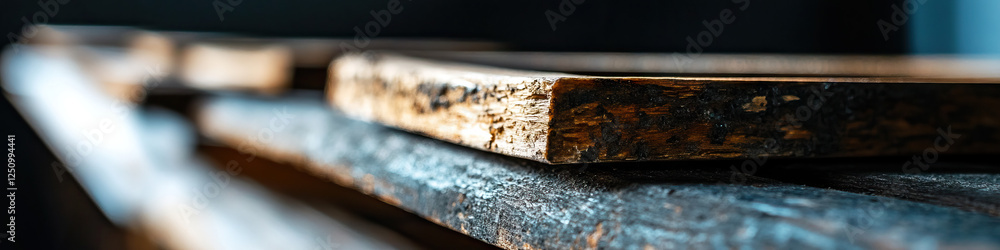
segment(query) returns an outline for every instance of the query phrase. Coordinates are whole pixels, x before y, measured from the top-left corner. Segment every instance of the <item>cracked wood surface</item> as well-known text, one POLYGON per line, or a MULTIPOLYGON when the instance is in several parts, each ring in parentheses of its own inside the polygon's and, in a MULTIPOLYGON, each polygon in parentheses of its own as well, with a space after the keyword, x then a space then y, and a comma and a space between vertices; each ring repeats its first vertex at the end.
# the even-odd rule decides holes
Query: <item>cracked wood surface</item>
POLYGON ((511 70, 464 64, 438 62, 384 54, 368 53, 344 56, 331 63, 327 97, 333 106, 354 118, 382 123, 450 142, 479 149, 551 164, 653 160, 728 159, 756 156, 803 157, 829 157, 915 154, 931 147, 940 130, 975 139, 964 146, 941 151, 945 153, 971 153, 1000 152, 999 110, 1000 85, 975 80, 883 77, 592 77, 567 74, 511 70))
POLYGON ((715 162, 664 162, 630 163, 554 166, 487 153, 347 118, 306 97, 277 100, 264 100, 230 96, 209 99, 195 108, 199 127, 203 134, 245 152, 301 166, 303 170, 365 193, 413 212, 432 221, 480 240, 505 248, 675 248, 687 246, 697 248, 813 248, 836 249, 878 248, 1000 248, 1000 218, 948 207, 790 184, 752 176, 734 183, 727 166, 711 167, 715 162))

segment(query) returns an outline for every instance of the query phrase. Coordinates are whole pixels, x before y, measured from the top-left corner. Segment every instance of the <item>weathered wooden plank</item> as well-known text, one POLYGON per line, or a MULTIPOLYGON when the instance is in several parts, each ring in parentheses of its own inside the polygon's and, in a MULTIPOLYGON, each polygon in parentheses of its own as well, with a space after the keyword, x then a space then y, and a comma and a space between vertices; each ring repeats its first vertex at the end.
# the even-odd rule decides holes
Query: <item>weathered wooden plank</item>
POLYGON ((605 162, 643 160, 715 159, 761 156, 801 157, 895 155, 919 153, 930 146, 925 140, 938 135, 940 130, 981 139, 948 150, 944 153, 1000 152, 1000 121, 993 118, 999 116, 1000 84, 987 84, 975 79, 863 78, 837 77, 590 77, 565 74, 509 70, 471 65, 443 63, 398 56, 371 54, 344 56, 331 64, 328 98, 333 105, 352 117, 386 124, 466 146, 547 163, 605 162))
POLYGON ((554 166, 487 153, 342 117, 307 97, 298 97, 282 100, 264 100, 234 97, 218 97, 207 100, 195 108, 199 127, 203 134, 249 153, 296 164, 307 171, 379 198, 383 201, 409 210, 441 225, 504 248, 677 248, 681 247, 708 248, 893 248, 1000 247, 1000 220, 994 217, 947 207, 789 184, 753 177, 743 182, 727 183, 731 176, 727 166, 712 167, 716 162, 646 162, 639 166, 634 163, 554 166))
POLYGON ((243 170, 239 176, 250 179, 267 189, 302 202, 320 212, 330 214, 343 223, 350 222, 349 218, 362 219, 381 228, 364 231, 373 228, 369 225, 347 225, 356 230, 363 231, 368 235, 376 236, 379 231, 390 231, 380 235, 400 235, 413 242, 416 247, 430 249, 489 249, 493 246, 428 221, 419 216, 352 189, 332 183, 325 179, 300 171, 294 166, 278 163, 256 156, 252 161, 247 162, 248 155, 233 148, 221 146, 200 146, 198 151, 210 159, 219 170, 224 170, 227 163, 233 160, 240 162, 243 170), (349 213, 350 216, 344 216, 338 212, 349 213))
POLYGON ((939 158, 925 172, 915 173, 905 173, 901 163, 911 160, 906 158, 851 160, 844 159, 820 162, 800 162, 782 161, 773 163, 756 174, 759 176, 802 185, 896 198, 959 208, 965 210, 1000 216, 1000 172, 994 161, 987 164, 963 162, 954 162, 955 159, 965 159, 970 157, 939 158))

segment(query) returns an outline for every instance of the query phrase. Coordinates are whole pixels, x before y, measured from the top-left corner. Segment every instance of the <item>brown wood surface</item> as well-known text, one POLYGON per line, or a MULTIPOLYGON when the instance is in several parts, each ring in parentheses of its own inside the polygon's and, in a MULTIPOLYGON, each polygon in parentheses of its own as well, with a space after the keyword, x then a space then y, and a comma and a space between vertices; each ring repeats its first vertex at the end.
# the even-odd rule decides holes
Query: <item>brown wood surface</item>
POLYGON ((983 78, 846 77, 799 76, 795 77, 593 77, 567 74, 512 70, 455 63, 445 63, 393 55, 369 53, 342 57, 331 64, 328 97, 333 105, 352 117, 381 123, 451 142, 480 149, 552 164, 646 160, 719 159, 769 156, 792 157, 827 157, 918 154, 933 147, 942 130, 963 141, 956 147, 940 143, 938 153, 975 153, 998 152, 1000 105, 1000 85, 983 78))

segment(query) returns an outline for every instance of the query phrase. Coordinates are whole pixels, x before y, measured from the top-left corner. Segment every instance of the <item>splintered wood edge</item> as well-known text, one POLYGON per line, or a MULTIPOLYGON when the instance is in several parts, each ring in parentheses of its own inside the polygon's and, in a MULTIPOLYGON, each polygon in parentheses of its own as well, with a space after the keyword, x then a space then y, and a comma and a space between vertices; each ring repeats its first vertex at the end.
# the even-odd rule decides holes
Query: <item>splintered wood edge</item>
POLYGON ((328 96, 332 104, 353 117, 386 124, 454 143, 513 156, 546 162, 545 158, 550 116, 549 106, 551 87, 557 79, 571 75, 550 73, 509 70, 495 68, 431 62, 392 55, 365 54, 345 56, 331 63, 328 96))
MULTIPOLYGON (((954 79, 938 79, 858 77, 590 77, 566 74, 512 70, 463 64, 444 63, 384 54, 367 53, 342 57, 331 64, 328 97, 331 104, 353 117, 385 124, 461 145, 551 164, 649 160, 723 159, 756 156, 863 156, 919 153, 930 146, 940 129, 950 128, 981 138, 1000 139, 995 129, 1000 122, 991 118, 1000 114, 990 108, 1000 105, 1000 85, 954 79)), ((986 140, 967 141, 975 145, 952 150, 947 153, 973 153, 1000 152, 1000 147, 986 140)))

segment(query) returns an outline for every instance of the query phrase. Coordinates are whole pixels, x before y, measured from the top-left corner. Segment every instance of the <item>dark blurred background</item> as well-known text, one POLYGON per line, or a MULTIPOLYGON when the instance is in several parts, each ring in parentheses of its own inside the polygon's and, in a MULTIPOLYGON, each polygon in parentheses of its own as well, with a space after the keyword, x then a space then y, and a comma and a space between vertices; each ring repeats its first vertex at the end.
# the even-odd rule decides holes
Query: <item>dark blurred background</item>
MULTIPOLYGON (((889 34, 889 41, 885 39, 877 24, 880 19, 891 22, 893 11, 892 5, 903 6, 904 0, 834 0, 810 1, 714 0, 616 1, 584 0, 566 0, 573 8, 559 6, 565 1, 553 0, 459 1, 455 0, 402 0, 402 11, 392 17, 391 24, 380 31, 379 38, 400 37, 471 39, 501 42, 519 50, 664 52, 684 50, 688 44, 685 38, 706 30, 702 22, 718 19, 721 11, 729 8, 736 18, 704 51, 713 52, 797 53, 861 53, 872 54, 905 53, 911 50, 908 35, 911 31, 905 24, 889 34), (553 31, 546 15, 548 9, 566 18, 556 24, 557 29, 553 31)), ((266 36, 354 37, 354 26, 362 27, 373 18, 369 12, 385 9, 388 1, 342 1, 214 0, 140 1, 105 0, 60 0, 65 2, 47 22, 63 24, 94 24, 139 26, 160 30, 221 31, 266 36), (224 19, 220 21, 215 2, 221 3, 224 19)), ((36 0, 26 1, 5 1, 3 8, 3 33, 20 33, 24 16, 32 23, 32 15, 42 9, 36 0)), ((927 11, 929 4, 959 2, 927 0, 916 12, 927 11)))
MULTIPOLYGON (((914 53, 1000 53, 1000 48, 991 45, 1000 41, 1000 17, 993 14, 1000 9, 1000 1, 984 0, 825 0, 809 1, 787 0, 716 0, 710 1, 688 0, 643 1, 551 0, 460 1, 456 0, 401 0, 402 11, 392 17, 391 24, 380 31, 379 38, 396 37, 470 39, 502 42, 517 50, 664 52, 684 50, 688 44, 686 37, 694 37, 706 29, 702 22, 718 19, 721 11, 731 9, 736 19, 706 48, 705 52, 768 53, 854 53, 877 54, 914 53), (545 12, 550 10, 561 16, 553 32, 545 12), (880 19, 893 26, 879 26, 880 19)), ((386 9, 387 1, 338 1, 218 0, 134 1, 112 0, 57 0, 63 2, 50 18, 36 19, 59 24, 94 24, 139 26, 160 30, 222 31, 265 36, 354 37, 354 29, 373 19, 369 12, 386 9)), ((4 1, 2 9, 4 43, 10 43, 12 35, 20 35, 24 20, 34 23, 33 14, 44 11, 38 0, 4 1)))

